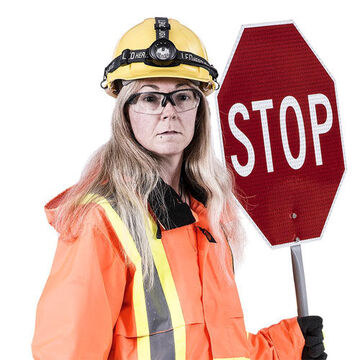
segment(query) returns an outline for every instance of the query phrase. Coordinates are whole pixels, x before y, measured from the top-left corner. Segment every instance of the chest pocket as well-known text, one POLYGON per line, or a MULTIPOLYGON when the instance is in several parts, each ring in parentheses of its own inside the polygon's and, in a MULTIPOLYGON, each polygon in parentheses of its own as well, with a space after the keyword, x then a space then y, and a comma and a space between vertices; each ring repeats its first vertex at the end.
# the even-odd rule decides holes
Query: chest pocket
POLYGON ((224 319, 224 320, 230 318, 243 318, 243 312, 236 284, 234 271, 232 251, 225 235, 224 239, 224 243, 214 239, 212 235, 205 229, 199 228, 206 237, 210 243, 207 254, 204 277, 207 277, 204 281, 205 286, 207 287, 206 292, 211 299, 211 301, 221 314, 218 315, 224 319), (222 257, 225 256, 226 269, 224 271, 222 257), (224 253, 221 252, 220 246, 224 246, 224 253), (228 275, 223 272, 227 271, 228 275))

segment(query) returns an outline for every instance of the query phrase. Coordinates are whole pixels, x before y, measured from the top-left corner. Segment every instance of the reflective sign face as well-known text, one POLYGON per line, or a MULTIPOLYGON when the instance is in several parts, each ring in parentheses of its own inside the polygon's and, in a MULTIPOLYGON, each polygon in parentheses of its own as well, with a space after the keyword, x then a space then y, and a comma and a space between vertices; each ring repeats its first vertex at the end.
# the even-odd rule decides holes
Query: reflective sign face
POLYGON ((292 22, 279 24, 243 27, 238 38, 223 77, 217 99, 223 146, 223 155, 235 176, 237 190, 248 197, 246 203, 239 199, 250 217, 271 245, 290 244, 297 241, 319 238, 323 229, 344 171, 344 162, 334 81, 292 22))

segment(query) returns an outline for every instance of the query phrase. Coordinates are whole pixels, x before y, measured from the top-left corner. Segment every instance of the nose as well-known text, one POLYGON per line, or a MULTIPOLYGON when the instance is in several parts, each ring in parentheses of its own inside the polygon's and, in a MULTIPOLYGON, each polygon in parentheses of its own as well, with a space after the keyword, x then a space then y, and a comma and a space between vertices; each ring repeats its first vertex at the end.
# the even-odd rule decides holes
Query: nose
POLYGON ((169 117, 171 118, 175 118, 177 117, 177 113, 174 106, 172 105, 170 101, 167 101, 167 102, 161 113, 161 118, 165 119, 169 117))

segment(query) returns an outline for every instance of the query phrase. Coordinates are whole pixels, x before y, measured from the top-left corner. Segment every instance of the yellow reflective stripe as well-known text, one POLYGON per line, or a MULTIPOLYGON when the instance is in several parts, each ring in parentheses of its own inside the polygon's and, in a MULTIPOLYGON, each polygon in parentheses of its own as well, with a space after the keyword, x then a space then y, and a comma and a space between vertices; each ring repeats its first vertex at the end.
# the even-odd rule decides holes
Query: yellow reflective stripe
MULTIPOLYGON (((141 261, 141 257, 131 236, 127 228, 119 216, 107 200, 107 199, 99 195, 95 200, 98 205, 102 206, 116 233, 127 254, 130 258, 133 263, 135 264, 141 261)), ((89 201, 93 198, 94 194, 89 194, 84 198, 83 202, 89 201)))
POLYGON ((165 250, 161 239, 156 239, 156 225, 151 216, 148 217, 150 224, 151 234, 147 231, 148 236, 150 240, 150 243, 155 265, 157 270, 166 301, 168 305, 173 326, 175 349, 175 356, 176 360, 186 360, 186 330, 185 323, 180 302, 167 258, 165 250))
MULTIPOLYGON (((133 298, 135 318, 137 333, 141 335, 144 334, 149 334, 149 328, 148 324, 146 306, 142 274, 141 257, 136 247, 136 245, 127 228, 119 216, 109 203, 104 197, 100 196, 95 199, 95 202, 103 208, 125 252, 136 267, 134 278, 133 291, 133 298)), ((137 338, 137 350, 139 359, 149 360, 151 359, 150 350, 150 343, 149 336, 141 336, 137 338)), ((91 201, 94 194, 89 194, 84 198, 83 202, 91 201)))
POLYGON ((138 357, 136 358, 140 359, 151 360, 150 341, 150 336, 142 336, 137 338, 137 353, 138 357))
POLYGON ((249 336, 249 332, 246 332, 247 338, 248 340, 249 336))

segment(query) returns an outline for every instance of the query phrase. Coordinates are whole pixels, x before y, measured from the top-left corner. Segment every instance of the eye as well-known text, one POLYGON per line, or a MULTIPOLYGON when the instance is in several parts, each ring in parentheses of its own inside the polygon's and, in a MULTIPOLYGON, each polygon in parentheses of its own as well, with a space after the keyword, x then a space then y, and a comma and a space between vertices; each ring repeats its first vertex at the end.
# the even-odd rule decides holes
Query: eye
POLYGON ((159 103, 162 97, 157 94, 151 93, 144 93, 139 96, 140 103, 149 105, 150 104, 154 105, 159 103))
POLYGON ((178 93, 176 96, 176 100, 180 102, 184 102, 190 100, 190 98, 189 94, 184 92, 185 93, 178 93))
POLYGON ((143 97, 143 98, 142 100, 146 102, 152 102, 156 101, 155 97, 151 95, 150 95, 143 97))

